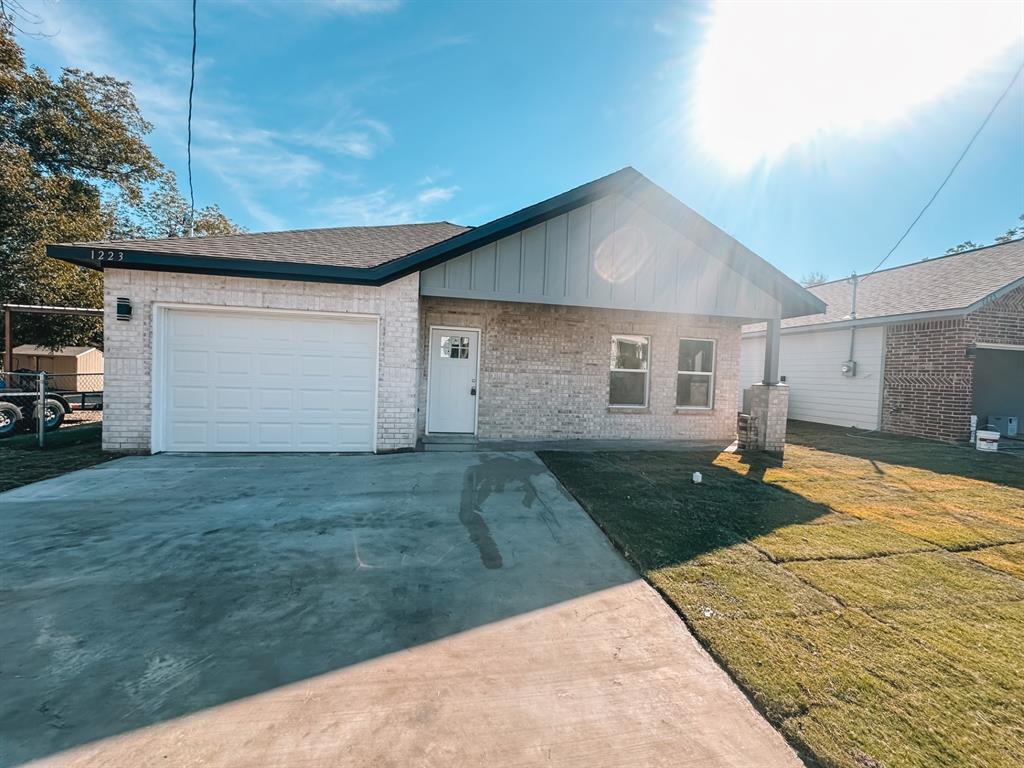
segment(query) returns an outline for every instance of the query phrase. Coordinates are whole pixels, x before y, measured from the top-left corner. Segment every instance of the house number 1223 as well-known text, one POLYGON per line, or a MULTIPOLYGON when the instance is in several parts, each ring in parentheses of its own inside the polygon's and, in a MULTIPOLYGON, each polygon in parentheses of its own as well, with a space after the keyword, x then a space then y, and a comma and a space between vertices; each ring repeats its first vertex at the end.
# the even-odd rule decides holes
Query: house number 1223
POLYGON ((102 250, 90 249, 90 258, 99 261, 124 261, 124 251, 102 250))

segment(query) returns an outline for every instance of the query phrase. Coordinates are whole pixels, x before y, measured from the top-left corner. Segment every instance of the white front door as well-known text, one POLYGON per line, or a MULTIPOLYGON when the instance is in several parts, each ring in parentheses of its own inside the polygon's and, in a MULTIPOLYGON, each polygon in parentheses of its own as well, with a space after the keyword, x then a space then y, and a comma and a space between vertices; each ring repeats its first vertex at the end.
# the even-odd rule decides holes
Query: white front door
POLYGON ((427 430, 431 433, 476 433, 477 387, 479 352, 479 331, 441 328, 432 328, 429 348, 427 430))

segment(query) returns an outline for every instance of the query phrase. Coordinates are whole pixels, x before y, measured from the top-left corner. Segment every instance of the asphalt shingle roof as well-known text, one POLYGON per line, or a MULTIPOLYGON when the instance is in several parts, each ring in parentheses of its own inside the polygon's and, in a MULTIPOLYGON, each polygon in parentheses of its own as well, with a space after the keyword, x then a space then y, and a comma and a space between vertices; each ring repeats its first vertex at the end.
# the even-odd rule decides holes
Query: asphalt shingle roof
MULTIPOLYGON (((857 318, 861 320, 919 313, 965 309, 1011 283, 1024 278, 1024 239, 1022 239, 879 271, 860 278, 857 295, 857 318)), ((851 311, 852 285, 848 278, 811 287, 807 289, 828 304, 826 313, 790 318, 782 322, 783 327, 805 326, 848 320, 851 311)), ((746 331, 761 330, 764 324, 744 327, 746 331)))
POLYGON ((381 226, 361 226, 185 238, 144 239, 69 243, 79 247, 131 250, 135 249, 153 253, 294 263, 362 268, 376 267, 465 232, 470 228, 446 222, 381 226))

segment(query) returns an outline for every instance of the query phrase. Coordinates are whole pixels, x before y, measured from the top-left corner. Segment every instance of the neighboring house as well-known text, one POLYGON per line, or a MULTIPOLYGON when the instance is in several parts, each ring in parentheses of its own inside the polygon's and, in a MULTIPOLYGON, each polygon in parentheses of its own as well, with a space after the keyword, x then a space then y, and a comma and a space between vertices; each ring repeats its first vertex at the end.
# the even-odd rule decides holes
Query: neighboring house
POLYGON ((104 371, 104 359, 102 351, 92 346, 68 346, 55 351, 48 348, 34 345, 21 345, 13 349, 13 361, 12 370, 28 369, 32 371, 44 371, 52 376, 49 384, 50 388, 70 391, 81 391, 102 389, 101 376, 104 371))
MULTIPOLYGON (((1007 433, 1007 417, 1024 418, 1024 240, 1017 240, 880 271, 857 279, 856 315, 852 317, 853 283, 850 278, 814 286, 809 290, 828 304, 826 312, 783 321, 780 370, 790 388, 790 418, 954 441, 969 440, 971 415, 977 415, 981 428, 990 423, 1007 433)), ((750 326, 744 328, 741 387, 760 380, 764 327, 750 326)))
POLYGON ((105 351, 107 363, 103 441, 107 449, 139 451, 381 451, 412 449, 423 434, 452 433, 511 439, 638 438, 731 440, 736 429, 741 324, 823 310, 814 296, 630 167, 482 226, 469 228, 447 223, 342 228, 182 239, 50 245, 48 255, 105 271, 105 351))

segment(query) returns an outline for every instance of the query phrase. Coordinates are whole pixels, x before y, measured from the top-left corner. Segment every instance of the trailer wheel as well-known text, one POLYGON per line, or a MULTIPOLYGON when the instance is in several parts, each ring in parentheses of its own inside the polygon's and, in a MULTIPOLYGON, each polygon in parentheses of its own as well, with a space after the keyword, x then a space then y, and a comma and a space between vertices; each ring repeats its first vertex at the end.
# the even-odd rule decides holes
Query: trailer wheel
MULTIPOLYGON (((52 431, 60 427, 64 420, 66 415, 65 409, 61 402, 55 399, 49 398, 45 399, 44 423, 45 431, 52 431)), ((34 424, 38 425, 38 416, 37 407, 33 409, 32 419, 34 424)))
POLYGON ((0 438, 9 436, 16 433, 19 429, 22 413, 21 409, 13 403, 2 401, 0 404, 0 438))

